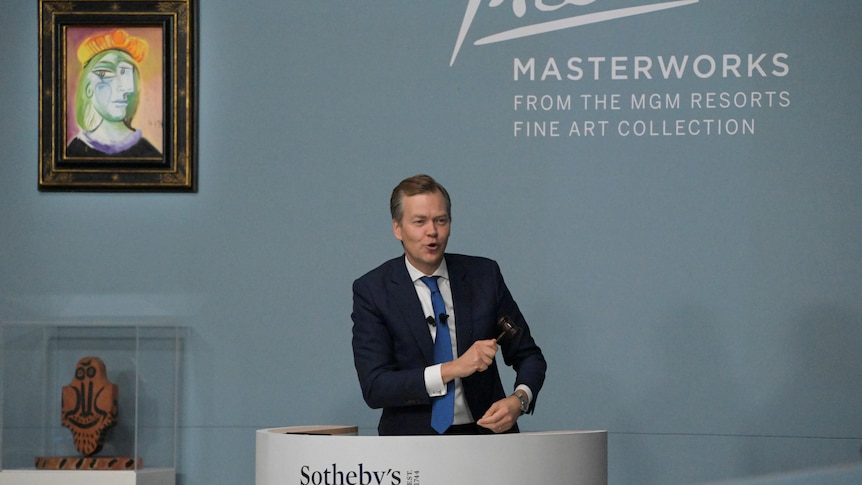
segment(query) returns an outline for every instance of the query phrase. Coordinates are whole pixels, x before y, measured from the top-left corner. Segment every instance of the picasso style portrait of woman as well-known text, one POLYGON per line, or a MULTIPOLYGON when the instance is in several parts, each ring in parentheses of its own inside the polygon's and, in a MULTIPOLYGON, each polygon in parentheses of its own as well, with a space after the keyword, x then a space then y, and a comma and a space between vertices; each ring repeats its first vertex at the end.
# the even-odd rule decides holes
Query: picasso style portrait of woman
POLYGON ((173 0, 166 2, 123 0, 39 0, 39 191, 153 191, 196 192, 196 60, 194 0, 173 0))
POLYGON ((144 121, 147 126, 156 127, 160 130, 149 130, 160 143, 161 77, 157 71, 151 78, 143 79, 141 66, 151 52, 145 35, 154 30, 156 35, 161 35, 157 29, 139 29, 141 35, 132 35, 125 29, 116 28, 88 33, 92 29, 70 29, 69 36, 79 35, 78 30, 89 34, 79 42, 68 42, 69 48, 75 50, 75 60, 79 63, 80 69, 73 95, 66 98, 73 107, 67 111, 74 114, 74 124, 67 119, 67 136, 74 133, 66 148, 66 157, 161 158, 162 153, 148 138, 136 122, 136 114, 147 102, 156 108, 148 111, 144 121))

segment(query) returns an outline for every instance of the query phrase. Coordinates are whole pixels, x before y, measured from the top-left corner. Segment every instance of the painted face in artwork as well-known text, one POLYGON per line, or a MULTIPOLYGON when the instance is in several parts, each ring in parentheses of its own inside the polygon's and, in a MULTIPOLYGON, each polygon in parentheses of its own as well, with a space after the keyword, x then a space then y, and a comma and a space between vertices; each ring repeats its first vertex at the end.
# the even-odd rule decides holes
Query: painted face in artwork
POLYGON ((141 90, 141 74, 138 67, 148 53, 148 43, 141 38, 130 35, 121 28, 108 32, 99 32, 83 40, 78 48, 77 55, 82 67, 76 91, 75 106, 76 119, 80 128, 87 132, 104 131, 101 135, 108 138, 117 137, 131 129, 133 119, 140 102, 141 90))
POLYGON ((135 80, 135 67, 127 54, 117 50, 109 51, 96 62, 89 71, 87 75, 92 105, 102 118, 109 121, 120 122, 126 118, 130 100, 130 95, 134 94, 136 89, 135 80))
POLYGON ((76 449, 81 453, 88 456, 98 453, 104 445, 107 429, 116 423, 118 392, 117 386, 108 380, 105 363, 97 357, 86 357, 78 360, 73 381, 62 389, 62 425, 69 428, 72 432, 76 449))

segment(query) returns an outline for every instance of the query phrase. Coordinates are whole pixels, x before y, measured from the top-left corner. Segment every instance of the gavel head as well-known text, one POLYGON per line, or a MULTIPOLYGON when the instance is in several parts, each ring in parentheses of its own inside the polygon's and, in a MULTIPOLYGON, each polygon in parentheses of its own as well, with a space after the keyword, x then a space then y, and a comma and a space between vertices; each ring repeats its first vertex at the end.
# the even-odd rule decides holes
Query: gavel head
POLYGON ((516 327, 509 317, 504 315, 499 317, 497 321, 497 326, 501 333, 496 340, 499 342, 505 338, 512 338, 516 336, 521 330, 517 327, 516 327))

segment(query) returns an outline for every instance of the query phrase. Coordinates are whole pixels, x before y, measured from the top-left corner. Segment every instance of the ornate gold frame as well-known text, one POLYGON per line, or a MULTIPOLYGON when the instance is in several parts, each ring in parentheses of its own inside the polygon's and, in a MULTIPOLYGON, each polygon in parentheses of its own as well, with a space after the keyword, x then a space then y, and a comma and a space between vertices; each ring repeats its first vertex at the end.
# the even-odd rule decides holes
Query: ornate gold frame
MULTIPOLYGON (((146 1, 142 0, 39 0, 39 191, 150 191, 193 192, 197 190, 196 150, 193 143, 196 137, 194 71, 196 59, 196 42, 193 26, 193 0, 146 1), (109 38, 116 31, 143 32, 150 36, 146 69, 134 66, 139 76, 146 70, 156 89, 150 89, 149 104, 145 110, 149 117, 143 129, 131 124, 138 122, 135 111, 126 125, 146 140, 148 132, 153 134, 155 149, 148 152, 130 151, 112 153, 92 150, 82 151, 70 148, 70 141, 85 131, 75 123, 77 108, 76 91, 80 72, 87 69, 88 61, 79 61, 80 54, 74 55, 78 47, 86 42, 78 38, 92 32, 100 35, 102 29, 109 38)), ((147 101, 146 82, 138 82, 136 109, 147 101)))

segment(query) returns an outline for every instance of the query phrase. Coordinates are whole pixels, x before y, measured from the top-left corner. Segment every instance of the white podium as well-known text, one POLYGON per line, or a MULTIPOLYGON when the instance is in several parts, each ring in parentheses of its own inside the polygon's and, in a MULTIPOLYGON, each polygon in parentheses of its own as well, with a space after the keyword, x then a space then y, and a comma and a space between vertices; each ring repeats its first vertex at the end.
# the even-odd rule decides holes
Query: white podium
POLYGON ((538 484, 605 485, 607 481, 607 431, 561 431, 477 436, 356 436, 357 428, 349 426, 304 426, 258 430, 256 437, 256 485, 282 485, 287 483, 305 485, 461 485, 538 484))

